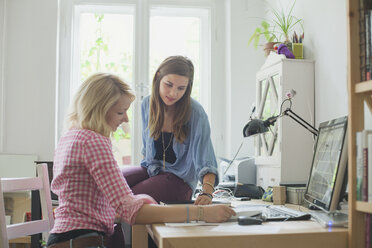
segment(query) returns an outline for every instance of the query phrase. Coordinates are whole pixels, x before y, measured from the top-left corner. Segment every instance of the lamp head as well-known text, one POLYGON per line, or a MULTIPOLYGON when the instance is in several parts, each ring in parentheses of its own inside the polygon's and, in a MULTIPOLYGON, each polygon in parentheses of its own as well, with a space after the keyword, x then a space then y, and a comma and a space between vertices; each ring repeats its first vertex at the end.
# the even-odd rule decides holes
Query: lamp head
POLYGON ((243 129, 243 136, 246 137, 252 136, 255 135, 269 131, 269 128, 267 128, 271 125, 274 125, 275 121, 277 120, 279 116, 273 116, 264 121, 259 119, 252 119, 247 123, 243 129))
POLYGON ((243 136, 246 137, 247 137, 258 134, 263 133, 268 131, 268 127, 264 125, 264 121, 259 119, 252 119, 247 123, 243 129, 243 136))

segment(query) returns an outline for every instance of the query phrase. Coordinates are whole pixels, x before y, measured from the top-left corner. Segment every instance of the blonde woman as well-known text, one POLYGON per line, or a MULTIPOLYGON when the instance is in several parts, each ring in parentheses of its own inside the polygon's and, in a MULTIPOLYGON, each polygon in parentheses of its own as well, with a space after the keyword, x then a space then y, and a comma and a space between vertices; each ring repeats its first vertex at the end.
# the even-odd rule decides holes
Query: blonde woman
POLYGON ((200 219, 210 222, 224 222, 236 213, 228 207, 220 205, 203 207, 191 206, 159 206, 153 198, 147 195, 133 195, 115 160, 112 151, 110 137, 111 133, 115 131, 121 123, 128 122, 127 111, 135 97, 131 92, 129 87, 121 79, 114 75, 100 73, 90 77, 79 88, 67 119, 67 130, 60 139, 55 152, 53 171, 54 175, 51 187, 52 191, 58 195, 59 205, 55 211, 55 223, 48 240, 48 247, 114 247, 119 244, 112 243, 109 238, 114 232, 114 220, 117 216, 123 221, 129 223, 183 222, 200 219))
POLYGON ((202 106, 195 100, 191 98, 191 93, 193 84, 194 70, 193 64, 188 58, 181 56, 171 56, 164 60, 157 70, 153 79, 151 96, 145 97, 142 103, 143 148, 142 153, 144 157, 140 167, 124 168, 122 172, 134 194, 148 194, 159 202, 180 201, 190 200, 198 182, 202 182, 202 193, 198 195, 195 204, 200 205, 206 205, 212 202, 214 187, 218 182, 217 164, 210 136, 210 128, 208 118, 202 106))

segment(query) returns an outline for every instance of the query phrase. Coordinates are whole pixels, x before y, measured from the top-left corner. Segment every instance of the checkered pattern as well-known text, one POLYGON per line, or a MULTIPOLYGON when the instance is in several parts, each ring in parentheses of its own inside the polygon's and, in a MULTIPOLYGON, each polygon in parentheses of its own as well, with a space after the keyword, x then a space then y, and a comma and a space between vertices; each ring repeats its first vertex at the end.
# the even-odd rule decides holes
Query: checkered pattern
POLYGON ((58 195, 59 199, 59 205, 55 212, 55 223, 51 233, 59 233, 77 229, 92 229, 104 232, 110 236, 113 232, 113 228, 115 217, 118 216, 123 220, 131 224, 135 221, 136 214, 144 203, 156 203, 152 198, 146 195, 134 195, 127 184, 114 158, 110 139, 92 131, 84 129, 72 129, 65 133, 61 138, 55 152, 53 171, 54 176, 51 187, 52 191, 58 195))

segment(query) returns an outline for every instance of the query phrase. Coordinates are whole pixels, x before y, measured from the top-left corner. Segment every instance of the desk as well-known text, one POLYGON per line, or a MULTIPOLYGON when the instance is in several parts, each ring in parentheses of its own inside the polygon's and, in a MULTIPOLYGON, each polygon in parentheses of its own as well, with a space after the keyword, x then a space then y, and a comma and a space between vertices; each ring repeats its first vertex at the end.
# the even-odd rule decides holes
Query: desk
POLYGON ((200 226, 178 227, 170 227, 163 224, 141 225, 133 225, 132 230, 132 248, 139 248, 148 247, 148 235, 150 235, 159 248, 199 248, 197 247, 206 248, 210 247, 217 248, 239 248, 243 247, 262 248, 272 247, 279 248, 320 248, 324 247, 331 248, 347 248, 348 240, 348 228, 323 228, 316 221, 310 220, 307 221, 268 222, 265 222, 261 225, 240 226, 236 223, 223 223, 217 226, 200 226))

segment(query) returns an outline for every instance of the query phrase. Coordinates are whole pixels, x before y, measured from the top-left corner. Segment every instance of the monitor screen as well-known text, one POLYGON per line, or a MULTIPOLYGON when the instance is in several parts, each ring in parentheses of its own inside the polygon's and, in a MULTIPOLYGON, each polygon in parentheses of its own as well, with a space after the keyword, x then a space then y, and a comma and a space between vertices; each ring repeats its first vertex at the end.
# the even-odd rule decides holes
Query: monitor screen
POLYGON ((332 212, 338 209, 339 202, 345 191, 347 181, 347 116, 336 119, 319 124, 319 132, 317 138, 310 174, 305 195, 305 200, 309 203, 327 212, 332 212))

